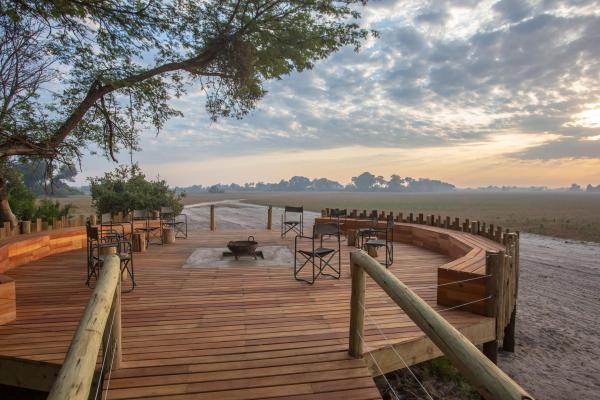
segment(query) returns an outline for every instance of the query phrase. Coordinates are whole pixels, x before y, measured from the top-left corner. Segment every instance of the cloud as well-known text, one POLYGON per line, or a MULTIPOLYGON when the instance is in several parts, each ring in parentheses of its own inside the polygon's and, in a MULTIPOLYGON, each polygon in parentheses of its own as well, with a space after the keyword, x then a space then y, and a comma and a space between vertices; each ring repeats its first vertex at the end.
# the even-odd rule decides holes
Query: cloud
POLYGON ((143 138, 143 151, 135 156, 142 162, 190 162, 224 156, 254 155, 263 152, 308 151, 356 146, 419 149, 485 142, 500 132, 535 135, 552 134, 560 138, 523 151, 514 156, 524 159, 548 159, 570 157, 600 158, 599 143, 582 139, 600 134, 597 127, 584 125, 578 116, 600 100, 600 7, 599 1, 576 0, 572 1, 544 0, 528 1, 506 0, 487 2, 464 0, 426 2, 425 1, 371 1, 365 10, 363 24, 380 31, 381 38, 371 41, 360 53, 345 48, 316 65, 313 70, 297 73, 267 84, 268 94, 248 117, 242 120, 222 120, 212 124, 203 110, 203 96, 193 94, 178 100, 176 105, 186 116, 170 121, 157 139, 150 133, 143 138))
POLYGON ((512 156, 523 160, 549 160, 569 158, 578 159, 596 159, 600 158, 600 140, 583 140, 575 138, 564 138, 559 140, 553 141, 536 146, 530 148, 521 152, 513 153, 512 156))

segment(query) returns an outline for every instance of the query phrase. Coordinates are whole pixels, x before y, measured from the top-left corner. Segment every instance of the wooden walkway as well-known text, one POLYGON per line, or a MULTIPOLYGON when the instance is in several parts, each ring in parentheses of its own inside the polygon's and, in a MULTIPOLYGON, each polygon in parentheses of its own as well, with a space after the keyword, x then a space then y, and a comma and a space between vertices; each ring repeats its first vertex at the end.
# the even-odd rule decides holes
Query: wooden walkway
MULTIPOLYGON (((277 231, 246 232, 221 231, 195 233, 173 245, 155 246, 135 258, 136 290, 122 296, 123 312, 123 368, 112 372, 107 398, 247 399, 270 398, 307 399, 373 399, 381 398, 372 378, 373 366, 347 356, 350 293, 349 248, 343 250, 342 279, 321 278, 312 286, 293 280, 292 266, 254 267, 242 262, 236 267, 181 269, 188 256, 198 247, 223 247, 226 242, 253 234, 262 245, 285 244, 293 248, 293 239, 281 240, 277 231)), ((85 252, 80 250, 51 256, 11 270, 5 273, 17 282, 17 320, 0 328, 0 354, 61 363, 91 291, 85 287, 85 252)), ((421 344, 423 350, 408 360, 411 364, 434 356, 424 341, 423 334, 397 306, 372 281, 368 281, 366 293, 365 350, 380 352, 392 343, 421 344)), ((438 267, 450 261, 447 256, 414 246, 396 243, 393 273, 436 308, 436 287, 438 267)), ((447 311, 442 314, 459 329, 485 331, 487 336, 494 319, 460 311, 447 311)))

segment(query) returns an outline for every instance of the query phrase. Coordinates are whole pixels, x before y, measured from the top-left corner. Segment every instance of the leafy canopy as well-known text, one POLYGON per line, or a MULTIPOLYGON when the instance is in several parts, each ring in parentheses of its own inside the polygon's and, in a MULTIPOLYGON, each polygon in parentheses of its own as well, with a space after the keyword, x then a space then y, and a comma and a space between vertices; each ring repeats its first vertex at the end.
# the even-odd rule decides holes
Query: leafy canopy
POLYGON ((158 179, 149 182, 136 164, 131 167, 123 166, 117 167, 114 171, 106 173, 103 177, 89 178, 92 203, 98 213, 116 213, 121 212, 125 214, 133 210, 158 210, 162 207, 170 207, 178 213, 183 209, 182 200, 184 195, 171 190, 165 181, 158 179))

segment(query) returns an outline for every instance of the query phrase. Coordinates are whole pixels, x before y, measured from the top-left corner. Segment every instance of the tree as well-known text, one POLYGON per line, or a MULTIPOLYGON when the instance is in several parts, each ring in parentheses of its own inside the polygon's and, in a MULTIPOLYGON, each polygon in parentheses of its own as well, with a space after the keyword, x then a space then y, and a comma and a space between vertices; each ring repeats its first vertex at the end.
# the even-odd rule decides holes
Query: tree
MULTIPOLYGON (((6 109, 0 119, 0 164, 7 164, 15 156, 44 159, 51 163, 73 163, 91 143, 96 144, 106 156, 113 159, 121 147, 137 148, 139 129, 152 127, 159 131, 168 119, 182 114, 169 105, 169 99, 183 95, 188 84, 195 83, 204 91, 206 110, 213 120, 223 117, 241 118, 249 112, 265 94, 263 84, 266 80, 277 79, 294 71, 304 71, 347 44, 358 48, 369 32, 359 27, 357 5, 366 4, 366 0, 145 0, 94 0, 68 1, 36 0, 4 0, 0 10, 0 35, 9 39, 0 61, 9 67, 1 76, 2 91, 11 92, 10 74, 19 69, 30 68, 34 81, 22 83, 17 94, 7 102, 15 105, 6 109), (63 89, 41 101, 38 94, 59 69, 63 89), (41 51, 28 51, 29 57, 19 57, 24 48, 33 49, 37 46, 41 51)), ((8 220, 10 210, 1 208, 0 219, 8 220)), ((6 191, 0 179, 0 197, 6 191)))
POLYGON ((390 178, 389 182, 387 184, 387 190, 393 192, 400 192, 404 190, 405 189, 403 180, 399 175, 393 174, 390 178))
POLYGON ((36 214, 37 209, 35 196, 27 187, 22 180, 18 173, 15 173, 11 175, 9 183, 10 190, 8 192, 8 200, 11 210, 14 212, 15 216, 22 220, 32 220, 36 214))
POLYGON ((80 191, 69 186, 65 181, 73 182, 77 173, 76 166, 64 164, 59 167, 57 171, 48 171, 48 167, 52 167, 52 165, 48 165, 44 162, 24 162, 15 164, 15 168, 22 174, 23 180, 28 189, 37 195, 44 195, 49 194, 58 196, 62 196, 82 193, 80 191))
POLYGON ((137 165, 131 167, 121 166, 111 172, 107 172, 103 177, 89 178, 93 205, 99 213, 115 213, 120 212, 126 214, 135 209, 148 210, 158 210, 162 207, 170 207, 178 213, 183 209, 181 199, 185 195, 169 188, 165 181, 159 179, 152 181, 148 181, 137 165))
POLYGON ((352 177, 351 180, 355 187, 357 191, 361 191, 364 192, 369 191, 373 188, 377 181, 375 176, 369 172, 365 172, 360 175, 356 177, 352 177))
POLYGON ((290 191, 305 191, 311 185, 311 181, 307 178, 302 176, 294 176, 289 180, 289 184, 288 186, 290 191))

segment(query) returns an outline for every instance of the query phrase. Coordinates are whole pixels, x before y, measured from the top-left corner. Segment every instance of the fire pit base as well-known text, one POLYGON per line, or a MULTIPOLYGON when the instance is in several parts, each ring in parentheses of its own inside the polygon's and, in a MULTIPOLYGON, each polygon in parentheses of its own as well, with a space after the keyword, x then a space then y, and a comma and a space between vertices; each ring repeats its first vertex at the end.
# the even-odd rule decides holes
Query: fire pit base
POLYGON ((259 258, 264 259, 263 251, 259 250, 254 252, 254 254, 247 254, 235 255, 235 254, 231 252, 227 252, 227 251, 222 253, 223 257, 233 257, 237 260, 241 257, 252 257, 256 260, 259 258))

